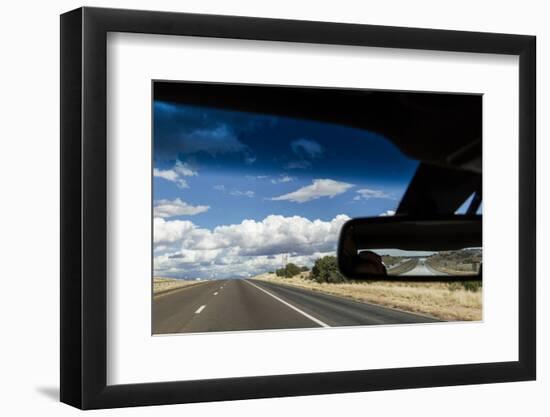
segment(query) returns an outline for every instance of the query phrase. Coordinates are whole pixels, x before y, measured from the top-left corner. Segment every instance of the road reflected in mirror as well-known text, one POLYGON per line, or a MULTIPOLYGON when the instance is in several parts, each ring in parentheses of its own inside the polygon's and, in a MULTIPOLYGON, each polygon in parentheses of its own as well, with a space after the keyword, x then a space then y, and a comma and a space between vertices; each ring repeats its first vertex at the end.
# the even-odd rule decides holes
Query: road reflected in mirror
POLYGON ((387 276, 445 276, 449 275, 458 276, 478 276, 482 260, 482 248, 466 248, 460 250, 438 251, 407 251, 395 249, 384 249, 368 251, 362 250, 358 252, 358 257, 367 263, 375 257, 371 253, 379 256, 381 264, 385 267, 387 276))

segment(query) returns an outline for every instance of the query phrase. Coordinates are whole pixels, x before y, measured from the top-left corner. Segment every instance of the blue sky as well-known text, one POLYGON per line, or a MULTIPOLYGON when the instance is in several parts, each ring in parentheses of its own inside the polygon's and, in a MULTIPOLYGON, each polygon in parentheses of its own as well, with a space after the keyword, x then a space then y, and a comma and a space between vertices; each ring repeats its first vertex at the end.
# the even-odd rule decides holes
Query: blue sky
POLYGON ((312 121, 159 102, 154 102, 154 192, 155 238, 155 266, 157 274, 184 277, 213 275, 215 271, 225 277, 239 273, 239 265, 256 264, 254 268, 244 268, 243 277, 269 267, 269 261, 285 251, 302 263, 310 264, 314 256, 334 250, 338 227, 346 217, 379 216, 395 210, 419 163, 404 156, 388 141, 373 132, 312 121), (292 237, 293 230, 302 227, 301 235, 292 237), (266 259, 251 258, 253 253, 261 253, 266 259), (269 232, 273 238, 261 239, 261 234, 269 232), (329 225, 334 236, 326 237, 329 225), (257 240, 255 249, 250 246, 257 240))

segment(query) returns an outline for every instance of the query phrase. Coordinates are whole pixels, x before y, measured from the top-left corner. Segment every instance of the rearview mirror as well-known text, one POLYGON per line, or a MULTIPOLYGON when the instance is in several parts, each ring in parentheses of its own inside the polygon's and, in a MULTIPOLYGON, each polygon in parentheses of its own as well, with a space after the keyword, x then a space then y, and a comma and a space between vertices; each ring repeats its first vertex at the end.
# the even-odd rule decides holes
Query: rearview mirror
POLYGON ((426 219, 399 215, 389 217, 357 218, 347 222, 342 226, 338 247, 338 262, 341 273, 348 278, 358 280, 404 280, 427 281, 456 280, 480 280, 482 268, 482 215, 452 215, 426 219))

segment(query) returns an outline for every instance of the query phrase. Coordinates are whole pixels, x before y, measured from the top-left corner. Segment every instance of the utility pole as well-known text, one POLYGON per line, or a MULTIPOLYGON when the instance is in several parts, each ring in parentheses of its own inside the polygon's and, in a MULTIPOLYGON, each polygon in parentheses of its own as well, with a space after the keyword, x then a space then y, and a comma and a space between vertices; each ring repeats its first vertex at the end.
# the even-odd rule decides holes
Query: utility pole
POLYGON ((286 266, 288 262, 288 255, 287 253, 283 253, 282 256, 282 267, 283 269, 287 267, 286 266))

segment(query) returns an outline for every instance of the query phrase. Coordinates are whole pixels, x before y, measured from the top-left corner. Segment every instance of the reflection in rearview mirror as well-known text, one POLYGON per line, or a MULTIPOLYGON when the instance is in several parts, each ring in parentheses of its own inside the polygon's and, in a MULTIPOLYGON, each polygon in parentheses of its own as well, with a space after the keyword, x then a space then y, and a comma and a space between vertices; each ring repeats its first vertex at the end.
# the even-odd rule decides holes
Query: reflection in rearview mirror
MULTIPOLYGON (((381 256, 381 261, 387 271, 387 275, 394 276, 402 275, 405 276, 428 276, 432 275, 439 276, 453 275, 462 276, 474 276, 478 275, 482 258, 482 248, 468 248, 460 250, 427 252, 402 251, 374 250, 374 252, 381 256)), ((359 255, 361 258, 362 254, 360 251, 359 255)))
POLYGON ((373 218, 355 219, 346 223, 342 229, 338 251, 339 268, 344 275, 352 279, 416 279, 423 276, 426 280, 435 279, 481 279, 482 261, 481 234, 481 216, 448 216, 440 219, 421 220, 404 217, 395 217, 388 219, 373 218))

